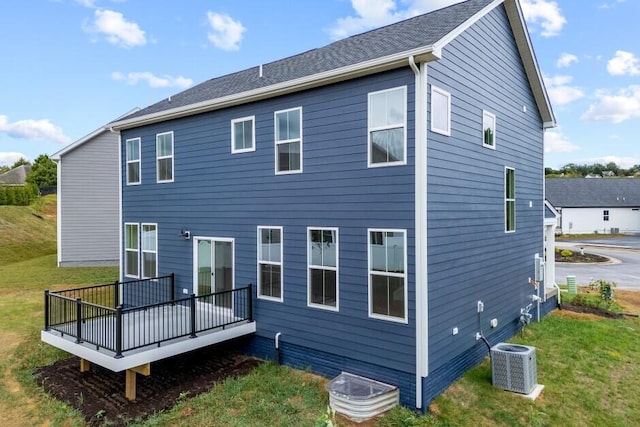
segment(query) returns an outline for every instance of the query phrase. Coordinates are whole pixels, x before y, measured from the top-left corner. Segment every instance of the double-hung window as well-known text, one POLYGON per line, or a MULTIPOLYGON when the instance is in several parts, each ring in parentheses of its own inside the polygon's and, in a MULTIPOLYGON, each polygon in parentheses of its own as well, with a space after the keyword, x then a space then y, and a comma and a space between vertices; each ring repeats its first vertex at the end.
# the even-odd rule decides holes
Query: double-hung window
POLYGON ((302 107, 274 112, 275 132, 275 173, 280 174, 297 173, 302 172, 302 107))
POLYGON ((515 183, 515 169, 507 167, 505 169, 505 181, 504 185, 505 189, 505 232, 514 232, 516 228, 516 214, 515 183))
POLYGON ((239 153, 255 151, 255 116, 240 118, 231 121, 231 149, 232 153, 239 153))
POLYGON ((338 236, 338 228, 308 228, 308 305, 317 307, 338 310, 338 259, 339 255, 338 236))
POLYGON ((496 116, 490 112, 484 111, 482 116, 483 124, 483 146, 488 148, 495 149, 496 147, 496 116))
POLYGON ((271 300, 283 301, 282 271, 283 263, 282 227, 266 227, 258 226, 258 297, 271 300))
POLYGON ((369 156, 368 163, 369 167, 406 164, 406 154, 407 150, 406 135, 406 86, 376 92, 368 93, 368 148, 369 156))
POLYGON ((125 266, 125 276, 139 278, 139 225, 136 223, 125 223, 125 234, 124 238, 125 242, 124 246, 125 248, 125 258, 124 262, 125 266))
POLYGON ((146 224, 144 223, 140 225, 142 229, 141 240, 141 256, 142 278, 153 278, 158 276, 157 271, 157 224, 146 224))
POLYGON ((140 138, 126 139, 126 185, 140 184, 141 180, 140 173, 141 164, 140 151, 140 138))
POLYGON ((603 221, 609 221, 609 210, 603 210, 603 221))
POLYGON ((407 260, 406 230, 398 230, 370 229, 368 233, 369 285, 369 315, 373 317, 402 322, 407 322, 407 260))
POLYGON ((173 174, 174 164, 174 136, 173 132, 164 132, 156 135, 156 146, 157 168, 157 182, 173 182, 174 178, 173 174))

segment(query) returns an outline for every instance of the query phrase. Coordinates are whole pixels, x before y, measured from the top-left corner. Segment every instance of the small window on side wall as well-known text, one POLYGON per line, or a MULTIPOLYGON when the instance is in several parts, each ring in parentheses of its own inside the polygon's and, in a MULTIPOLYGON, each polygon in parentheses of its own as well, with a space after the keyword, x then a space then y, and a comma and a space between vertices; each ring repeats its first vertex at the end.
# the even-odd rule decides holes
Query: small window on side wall
POLYGON ((255 151, 255 119, 254 115, 249 117, 239 118, 231 121, 231 149, 232 153, 242 153, 255 151))
POLYGON ((496 116, 489 112, 483 110, 483 146, 488 148, 495 149, 496 147, 496 116))
POLYGON ((510 233, 516 231, 516 190, 515 169, 506 166, 505 171, 505 197, 504 201, 505 205, 504 207, 505 211, 505 232, 510 233))
POLYGON ((451 97, 450 93, 435 86, 431 86, 431 131, 437 133, 448 136, 451 136, 451 97))

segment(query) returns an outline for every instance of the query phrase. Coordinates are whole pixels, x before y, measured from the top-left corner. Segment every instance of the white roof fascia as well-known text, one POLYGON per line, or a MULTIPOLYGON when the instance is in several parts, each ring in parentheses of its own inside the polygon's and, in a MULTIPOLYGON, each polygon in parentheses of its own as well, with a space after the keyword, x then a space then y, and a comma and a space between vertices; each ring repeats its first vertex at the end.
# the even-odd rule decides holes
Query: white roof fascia
POLYGON ((52 161, 58 162, 62 156, 78 147, 82 145, 106 131, 105 127, 101 127, 96 130, 80 139, 68 145, 62 149, 55 153, 50 157, 52 161))
POLYGON ((384 71, 407 66, 407 58, 411 56, 415 57, 416 62, 429 62, 440 58, 430 45, 415 49, 319 73, 308 76, 218 98, 208 100, 134 118, 114 122, 108 126, 115 131, 159 122, 205 112, 216 110, 304 90, 368 75, 384 71))
MULTIPOLYGON (((58 162, 62 156, 82 145, 103 133, 109 129, 104 126, 100 127, 89 134, 74 142, 68 145, 62 149, 55 153, 50 157, 52 161, 58 162)), ((118 119, 124 117, 133 113, 139 110, 139 108, 135 108, 120 116, 119 115, 118 119)))
POLYGON ((443 37, 434 44, 434 50, 439 52, 448 44, 473 25, 483 17, 490 12, 497 6, 506 0, 495 0, 479 11, 474 15, 468 19, 455 29, 443 37))

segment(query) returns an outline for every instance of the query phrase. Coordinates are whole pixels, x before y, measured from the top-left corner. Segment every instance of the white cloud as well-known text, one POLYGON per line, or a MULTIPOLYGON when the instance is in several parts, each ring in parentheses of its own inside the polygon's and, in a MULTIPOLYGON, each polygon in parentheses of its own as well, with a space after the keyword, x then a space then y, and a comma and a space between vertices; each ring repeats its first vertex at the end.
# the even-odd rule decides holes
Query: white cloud
MULTIPOLYGON (((356 15, 338 19, 334 25, 328 30, 333 39, 338 39, 373 28, 386 25, 421 14, 452 5, 462 0, 401 0, 401 4, 407 4, 406 9, 398 9, 398 0, 351 0, 351 5, 356 15)), ((538 24, 542 29, 542 35, 546 37, 558 35, 566 21, 557 3, 549 0, 522 0, 522 6, 525 19, 532 24, 538 24)))
POLYGON ((613 58, 608 61, 607 66, 607 71, 612 75, 628 75, 633 76, 640 75, 640 59, 630 52, 618 50, 613 58))
POLYGON ((247 30, 240 21, 236 21, 228 15, 208 11, 207 16, 210 29, 208 36, 209 41, 215 46, 223 50, 230 51, 238 50, 243 37, 243 33, 247 30))
POLYGON ((558 5, 555 1, 543 0, 522 0, 521 4, 523 13, 526 20, 529 24, 539 25, 542 28, 541 35, 547 37, 557 36, 567 22, 558 5))
POLYGON ((90 8, 94 8, 97 0, 75 0, 75 2, 83 6, 90 8))
POLYGON ((27 156, 25 154, 17 152, 0 152, 0 165, 5 166, 10 166, 12 165, 21 158, 27 159, 27 156))
POLYGON ((98 33, 104 35, 109 43, 122 47, 128 48, 145 45, 147 41, 144 31, 140 29, 137 23, 128 21, 124 18, 122 13, 104 9, 99 9, 94 12, 95 19, 92 26, 85 26, 85 31, 92 33, 98 33))
POLYGON ((408 18, 458 3, 463 0, 418 0, 402 1, 409 4, 405 10, 398 10, 396 0, 351 0, 351 4, 356 15, 343 18, 339 18, 329 32, 333 39, 343 38, 372 28, 384 26, 408 18))
POLYGON ((159 77, 149 72, 131 72, 126 74, 119 72, 113 72, 111 75, 112 79, 119 81, 123 81, 130 85, 135 85, 142 81, 146 81, 149 86, 153 88, 161 88, 176 87, 184 89, 189 87, 193 84, 193 80, 182 76, 174 77, 166 75, 159 77))
POLYGON ((580 147, 570 142, 566 135, 560 130, 562 129, 558 127, 557 129, 551 130, 546 131, 544 135, 544 149, 545 153, 567 153, 576 151, 581 149, 580 147))
POLYGON ((572 63, 576 62, 576 63, 580 61, 576 55, 563 52, 560 56, 555 65, 559 68, 564 68, 569 67, 572 63))
POLYGON ((584 92, 578 87, 570 85, 574 77, 564 75, 550 76, 544 75, 544 81, 550 98, 552 103, 560 106, 569 104, 585 96, 584 92))
POLYGON ((603 3, 599 6, 598 7, 602 9, 607 9, 614 8, 619 4, 624 3, 627 1, 625 0, 617 0, 607 3, 603 3))
POLYGON ((601 90, 596 93, 597 103, 590 105, 589 109, 581 118, 585 121, 602 121, 616 123, 620 123, 627 120, 640 118, 640 85, 632 85, 615 93, 611 93, 605 90, 601 90))
POLYGON ((52 140, 59 143, 66 144, 70 142, 70 138, 65 135, 60 127, 56 126, 47 119, 36 120, 30 119, 22 120, 10 123, 6 115, 0 115, 0 133, 4 133, 13 138, 19 139, 36 140, 52 140))

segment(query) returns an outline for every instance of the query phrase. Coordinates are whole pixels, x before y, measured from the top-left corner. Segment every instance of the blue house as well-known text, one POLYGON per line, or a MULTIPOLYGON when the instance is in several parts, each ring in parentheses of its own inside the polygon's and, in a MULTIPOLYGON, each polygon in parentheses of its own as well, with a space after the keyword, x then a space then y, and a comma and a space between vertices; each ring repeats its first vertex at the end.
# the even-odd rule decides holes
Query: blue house
MULTIPOLYGON (((520 310, 531 306, 538 317, 554 307, 556 299, 552 289, 531 285, 544 250, 544 218, 543 133, 555 120, 517 0, 471 0, 342 40, 308 52, 206 81, 109 125, 121 133, 122 202, 122 281, 174 275, 173 298, 228 292, 251 284, 252 327, 239 342, 245 352, 272 359, 277 346, 282 363, 333 376, 345 371, 398 386, 402 404, 422 410, 453 381, 487 355, 487 346, 507 339, 519 330, 520 310)), ((230 308, 234 301, 209 299, 208 305, 230 308)))

